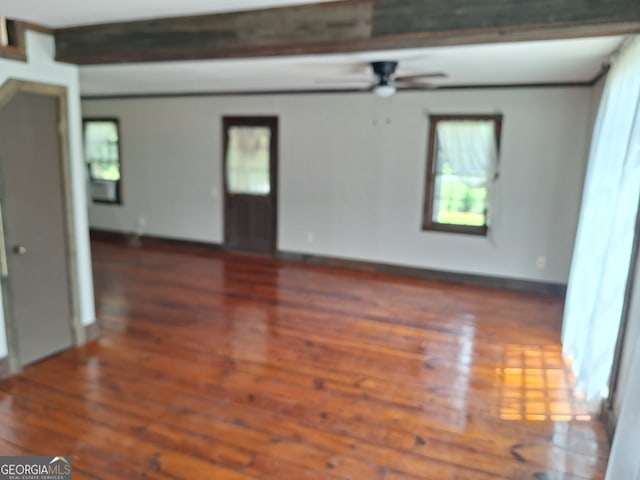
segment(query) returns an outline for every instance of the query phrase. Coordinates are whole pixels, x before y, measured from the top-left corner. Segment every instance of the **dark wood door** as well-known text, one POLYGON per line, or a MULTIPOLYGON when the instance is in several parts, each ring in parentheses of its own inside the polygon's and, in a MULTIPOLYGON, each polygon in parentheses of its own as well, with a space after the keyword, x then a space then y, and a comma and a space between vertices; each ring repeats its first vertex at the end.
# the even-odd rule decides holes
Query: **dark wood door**
POLYGON ((277 216, 277 185, 278 121, 277 117, 223 117, 223 157, 224 199, 224 229, 225 247, 232 250, 260 253, 273 253, 276 248, 277 216))

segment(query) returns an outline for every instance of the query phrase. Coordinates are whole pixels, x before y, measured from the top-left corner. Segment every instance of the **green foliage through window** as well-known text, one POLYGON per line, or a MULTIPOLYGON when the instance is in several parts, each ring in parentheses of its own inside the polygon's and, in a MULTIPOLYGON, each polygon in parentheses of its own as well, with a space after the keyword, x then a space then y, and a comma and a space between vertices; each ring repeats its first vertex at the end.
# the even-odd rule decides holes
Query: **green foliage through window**
POLYGON ((487 187, 470 187, 463 182, 459 181, 455 175, 444 175, 440 177, 440 197, 436 202, 440 207, 437 213, 437 222, 447 224, 474 226, 481 226, 485 225, 485 212, 487 191, 487 187))

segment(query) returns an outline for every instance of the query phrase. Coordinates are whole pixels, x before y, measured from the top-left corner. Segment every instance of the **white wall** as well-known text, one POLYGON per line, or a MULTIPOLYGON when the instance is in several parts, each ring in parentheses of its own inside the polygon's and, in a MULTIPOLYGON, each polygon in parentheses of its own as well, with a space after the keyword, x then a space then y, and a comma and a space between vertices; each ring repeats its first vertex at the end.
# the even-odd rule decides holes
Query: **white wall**
MULTIPOLYGON (((78 262, 77 274, 80 287, 79 295, 80 315, 83 325, 87 325, 95 321, 95 313, 90 252, 88 236, 88 228, 86 198, 86 178, 82 150, 82 136, 77 67, 53 61, 55 47, 51 36, 27 30, 26 36, 28 59, 28 63, 11 60, 0 59, 0 86, 8 79, 17 79, 64 86, 67 87, 69 132, 73 203, 75 222, 75 240, 78 262)), ((0 308, 0 357, 6 356, 7 352, 4 317, 0 308)))
POLYGON ((277 114, 280 119, 279 250, 367 260, 459 272, 563 283, 567 281, 584 175, 591 124, 592 88, 542 88, 534 89, 470 90, 401 93, 387 100, 366 94, 358 94, 83 100, 84 116, 117 116, 121 120, 124 206, 90 206, 90 220, 92 227, 122 231, 137 231, 141 216, 146 222, 145 233, 208 242, 222 242, 221 117, 227 115, 277 114), (429 113, 495 113, 504 113, 501 178, 497 186, 493 221, 489 238, 421 231, 428 122, 429 113), (546 256, 547 269, 536 269, 537 256, 546 256))

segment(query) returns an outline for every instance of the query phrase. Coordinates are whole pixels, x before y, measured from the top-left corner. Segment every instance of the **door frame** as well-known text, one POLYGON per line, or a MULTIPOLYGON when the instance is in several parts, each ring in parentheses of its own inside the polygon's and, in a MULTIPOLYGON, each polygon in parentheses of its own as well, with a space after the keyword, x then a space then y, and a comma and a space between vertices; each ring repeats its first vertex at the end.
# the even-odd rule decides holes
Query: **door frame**
MULTIPOLYGON (((69 152, 69 140, 67 87, 10 78, 0 87, 0 110, 20 93, 28 93, 51 97, 57 99, 58 113, 58 130, 60 150, 59 152, 63 209, 68 282, 69 286, 69 304, 71 316, 69 323, 72 334, 73 345, 82 345, 86 339, 86 333, 80 318, 79 289, 77 270, 78 261, 76 244, 71 173, 71 162, 69 152)), ((10 277, 3 274, 0 278, 2 289, 4 315, 10 373, 19 372, 23 367, 18 360, 17 349, 17 329, 12 313, 10 277)), ((6 258, 6 240, 3 236, 0 240, 0 255, 6 258)), ((5 226, 4 217, 7 212, 3 211, 1 221, 5 226)), ((0 192, 0 202, 4 205, 4 199, 0 192)))
POLYGON ((270 141, 270 175, 271 189, 269 194, 272 198, 273 204, 272 222, 273 240, 269 254, 273 256, 277 253, 278 245, 278 196, 279 148, 279 117, 275 115, 224 115, 221 122, 222 130, 222 159, 221 163, 222 169, 223 190, 222 194, 223 204, 223 247, 228 250, 228 240, 227 217, 229 215, 230 203, 228 200, 227 171, 226 172, 227 162, 226 155, 228 143, 228 138, 227 131, 230 126, 251 126, 268 127, 272 133, 272 141, 270 141))
POLYGON ((608 384, 608 396, 604 400, 602 408, 602 415, 606 431, 609 437, 610 444, 612 443, 617 423, 617 415, 614 410, 614 405, 615 399, 619 385, 620 373, 625 344, 625 340, 631 305, 632 297, 634 293, 634 288, 640 287, 635 281, 637 265, 640 257, 640 198, 639 200, 637 210, 632 248, 630 255, 630 260, 619 329, 617 337, 611 371, 608 384))

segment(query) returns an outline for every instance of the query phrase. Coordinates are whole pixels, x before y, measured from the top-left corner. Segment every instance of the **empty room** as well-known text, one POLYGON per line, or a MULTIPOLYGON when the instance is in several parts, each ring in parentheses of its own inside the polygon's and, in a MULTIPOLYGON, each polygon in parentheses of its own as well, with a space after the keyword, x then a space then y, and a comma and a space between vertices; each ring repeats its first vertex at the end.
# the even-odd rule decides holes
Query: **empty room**
POLYGON ((640 259, 640 3, 627 0, 592 1, 286 0, 115 0, 111 2, 0 0, 0 480, 76 479, 365 480, 640 480, 640 259))

